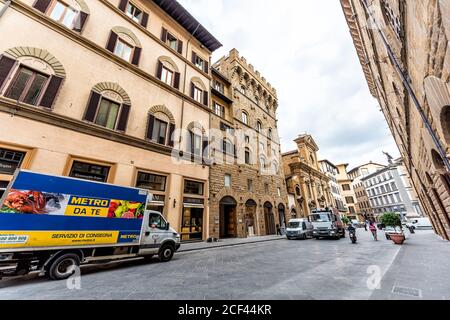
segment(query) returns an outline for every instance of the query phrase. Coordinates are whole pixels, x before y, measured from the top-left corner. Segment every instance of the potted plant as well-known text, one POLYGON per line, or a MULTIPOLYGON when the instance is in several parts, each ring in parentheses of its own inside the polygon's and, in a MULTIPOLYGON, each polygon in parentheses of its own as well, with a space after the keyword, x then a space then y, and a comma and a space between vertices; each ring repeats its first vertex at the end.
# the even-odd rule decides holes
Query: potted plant
POLYGON ((390 227, 394 228, 395 232, 391 233, 389 233, 389 237, 395 244, 399 244, 400 245, 404 243, 405 239, 406 239, 402 229, 402 225, 401 220, 399 215, 395 213, 385 213, 381 218, 381 223, 385 225, 387 227, 385 228, 390 227), (398 227, 400 230, 400 232, 396 232, 398 227))
POLYGON ((351 222, 350 221, 345 215, 343 218, 342 216, 342 220, 341 218, 343 224, 346 226, 347 225, 351 222))

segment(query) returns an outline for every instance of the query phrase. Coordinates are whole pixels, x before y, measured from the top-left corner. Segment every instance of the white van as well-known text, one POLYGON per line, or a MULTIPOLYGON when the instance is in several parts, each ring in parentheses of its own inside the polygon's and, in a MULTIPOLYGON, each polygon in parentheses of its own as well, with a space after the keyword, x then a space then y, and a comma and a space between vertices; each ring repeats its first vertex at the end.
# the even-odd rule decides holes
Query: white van
POLYGON ((288 224, 288 226, 286 230, 286 235, 288 240, 295 239, 300 239, 305 240, 313 237, 313 232, 314 228, 312 224, 306 219, 291 219, 288 224))
POLYGON ((415 229, 419 229, 417 230, 424 229, 432 229, 433 227, 429 219, 430 218, 415 218, 410 220, 410 224, 408 224, 408 226, 412 226, 415 229))

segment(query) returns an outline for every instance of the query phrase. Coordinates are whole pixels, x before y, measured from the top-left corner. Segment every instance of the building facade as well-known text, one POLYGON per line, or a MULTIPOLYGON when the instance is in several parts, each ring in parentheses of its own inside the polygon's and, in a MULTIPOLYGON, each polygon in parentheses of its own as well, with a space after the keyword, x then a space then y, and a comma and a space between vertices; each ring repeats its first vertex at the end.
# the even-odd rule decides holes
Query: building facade
POLYGON ((340 191, 343 199, 344 200, 344 204, 347 209, 345 215, 350 219, 357 220, 355 219, 361 218, 357 214, 356 207, 357 203, 356 200, 356 196, 355 192, 353 188, 353 181, 349 176, 347 170, 349 164, 341 164, 337 165, 338 175, 337 180, 340 187, 340 191))
POLYGON ((385 168, 385 166, 371 162, 366 164, 359 166, 349 171, 348 174, 352 182, 352 186, 355 193, 356 199, 356 212, 359 217, 366 220, 371 217, 372 209, 370 205, 370 202, 363 183, 362 178, 376 172, 381 169, 385 168))
POLYGON ((0 125, 2 132, 0 139, 0 186, 7 184, 16 168, 22 168, 39 172, 149 189, 154 196, 148 208, 161 211, 175 229, 181 233, 183 240, 201 240, 208 237, 209 166, 194 159, 202 158, 201 141, 208 139, 207 134, 210 124, 210 90, 212 77, 209 71, 211 53, 222 45, 176 1, 120 0, 28 0, 8 2, 0 0, 0 33, 0 125))
POLYGON ((446 240, 450 240, 450 165, 448 156, 450 139, 450 45, 450 2, 446 0, 403 1, 397 0, 341 0, 342 7, 371 93, 378 101, 400 151, 405 165, 424 208, 437 233, 446 240))
POLYGON ((278 106, 276 90, 270 84, 245 58, 240 56, 238 50, 234 49, 213 65, 212 102, 210 152, 212 162, 210 172, 210 220, 209 229, 211 237, 220 238, 260 236, 276 234, 276 227, 286 227, 288 217, 286 217, 288 202, 285 181, 281 166, 280 142, 278 136, 276 113, 278 106))
POLYGON ((341 194, 340 187, 338 180, 338 168, 334 164, 327 160, 321 160, 319 162, 322 172, 326 174, 330 180, 329 183, 330 192, 332 196, 333 202, 333 207, 337 209, 342 213, 347 213, 347 208, 345 204, 344 205, 344 200, 341 194))
POLYGON ((294 200, 294 207, 290 208, 292 217, 305 218, 311 214, 313 209, 324 208, 334 208, 333 197, 330 190, 330 178, 324 173, 321 170, 317 156, 319 148, 311 135, 305 134, 299 136, 295 141, 297 145, 297 150, 282 154, 284 173, 286 178, 287 190, 290 195, 294 200))
POLYGON ((388 166, 362 178, 361 180, 366 190, 372 210, 372 217, 377 219, 386 212, 395 212, 400 214, 406 218, 411 218, 422 217, 423 213, 416 193, 411 183, 406 169, 401 159, 399 159, 388 166))

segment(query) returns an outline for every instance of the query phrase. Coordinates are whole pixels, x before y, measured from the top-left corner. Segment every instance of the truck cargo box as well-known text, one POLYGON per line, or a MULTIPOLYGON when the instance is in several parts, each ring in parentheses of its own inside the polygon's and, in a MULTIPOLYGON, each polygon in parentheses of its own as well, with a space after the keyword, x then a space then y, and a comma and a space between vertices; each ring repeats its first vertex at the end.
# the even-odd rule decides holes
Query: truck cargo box
POLYGON ((0 252, 10 251, 16 249, 40 250, 52 247, 112 246, 118 244, 125 245, 139 245, 142 226, 142 220, 149 195, 146 190, 112 185, 82 180, 74 178, 55 176, 20 170, 16 174, 0 201, 0 252))

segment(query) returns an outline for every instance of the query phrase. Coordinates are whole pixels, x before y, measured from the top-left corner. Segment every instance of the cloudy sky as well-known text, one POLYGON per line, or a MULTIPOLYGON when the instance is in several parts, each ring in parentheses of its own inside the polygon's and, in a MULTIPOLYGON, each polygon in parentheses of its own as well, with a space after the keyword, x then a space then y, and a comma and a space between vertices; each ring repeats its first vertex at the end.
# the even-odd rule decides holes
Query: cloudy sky
POLYGON ((215 52, 213 57, 214 61, 228 53, 230 49, 235 48, 277 89, 279 102, 278 119, 283 152, 295 149, 294 139, 300 134, 307 132, 313 136, 320 148, 319 157, 337 163, 349 163, 351 168, 370 161, 385 163, 386 159, 381 151, 386 151, 397 157, 399 153, 376 100, 370 94, 338 0, 322 0, 318 1, 300 0, 178 0, 225 46, 215 52))

